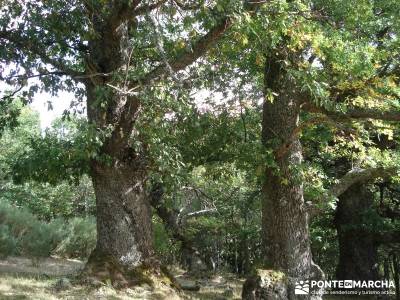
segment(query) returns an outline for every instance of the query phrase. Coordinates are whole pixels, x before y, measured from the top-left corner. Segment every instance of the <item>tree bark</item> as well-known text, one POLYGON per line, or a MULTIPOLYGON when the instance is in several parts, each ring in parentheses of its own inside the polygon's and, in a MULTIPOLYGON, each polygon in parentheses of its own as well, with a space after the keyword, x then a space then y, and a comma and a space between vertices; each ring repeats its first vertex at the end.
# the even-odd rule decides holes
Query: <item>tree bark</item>
POLYGON ((144 187, 144 174, 133 168, 132 163, 122 163, 109 166, 94 161, 92 168, 92 178, 96 199, 97 235, 97 244, 88 261, 84 271, 85 277, 93 277, 103 282, 109 280, 116 286, 128 286, 150 281, 150 277, 146 278, 142 273, 149 272, 157 276, 162 273, 160 264, 156 258, 153 243, 152 218, 150 203, 144 187))
POLYGON ((122 264, 131 267, 135 267, 140 265, 154 256, 151 215, 151 209, 145 192, 143 179, 140 174, 135 174, 135 170, 130 170, 129 167, 95 167, 93 174, 93 183, 97 201, 97 251, 107 254, 111 254, 115 258, 122 264))
POLYGON ((338 233, 339 249, 339 261, 336 273, 337 279, 343 280, 347 279, 356 280, 379 280, 378 263, 378 245, 375 241, 374 236, 370 229, 365 228, 365 213, 372 208, 374 197, 373 193, 363 184, 358 183, 351 187, 339 197, 335 218, 335 225, 338 233))
POLYGON ((303 196, 303 187, 299 169, 302 158, 302 149, 298 136, 294 134, 298 125, 300 109, 302 98, 294 81, 284 70, 282 65, 283 57, 275 57, 267 61, 264 77, 265 93, 266 98, 263 107, 262 139, 266 148, 273 150, 276 165, 267 165, 265 173, 265 180, 263 185, 262 216, 262 223, 265 267, 271 269, 284 272, 289 277, 288 295, 289 299, 296 299, 300 297, 294 295, 294 281, 324 277, 319 267, 313 264, 310 246, 309 227, 309 219, 303 196), (272 92, 275 97, 271 102, 268 97, 272 92))
MULTIPOLYGON (((309 276, 311 265, 311 255, 309 238, 308 217, 303 198, 303 187, 296 169, 302 161, 302 153, 300 141, 296 138, 291 143, 283 156, 275 155, 275 161, 278 166, 266 167, 266 178, 263 186, 262 219, 262 227, 264 232, 265 260, 266 266, 283 271, 293 277, 305 278, 309 276)), ((293 85, 287 81, 285 85, 287 90, 279 89, 279 95, 272 103, 266 100, 263 110, 263 139, 266 144, 276 141, 281 143, 290 138, 290 133, 297 127, 299 112, 299 105, 296 101, 296 95, 292 93, 293 85)))
MULTIPOLYGON (((90 256, 83 273, 87 277, 94 277, 102 282, 110 280, 115 285, 133 285, 151 281, 151 277, 144 274, 161 275, 161 268, 156 258, 153 243, 152 219, 150 203, 145 188, 145 180, 147 176, 147 166, 145 149, 134 149, 130 142, 133 138, 132 134, 135 122, 139 112, 140 101, 136 96, 123 93, 113 88, 108 77, 99 76, 86 80, 87 107, 88 121, 101 133, 106 136, 97 151, 98 155, 91 161, 91 176, 96 198, 97 236, 96 248, 90 256), (103 133, 111 128, 111 133, 107 135, 103 133)), ((95 16, 93 21, 98 37, 89 43, 90 55, 86 64, 88 75, 94 71, 90 69, 94 67, 98 73, 107 74, 116 70, 126 63, 123 54, 125 50, 123 44, 129 30, 128 25, 111 19, 106 24, 95 16)))

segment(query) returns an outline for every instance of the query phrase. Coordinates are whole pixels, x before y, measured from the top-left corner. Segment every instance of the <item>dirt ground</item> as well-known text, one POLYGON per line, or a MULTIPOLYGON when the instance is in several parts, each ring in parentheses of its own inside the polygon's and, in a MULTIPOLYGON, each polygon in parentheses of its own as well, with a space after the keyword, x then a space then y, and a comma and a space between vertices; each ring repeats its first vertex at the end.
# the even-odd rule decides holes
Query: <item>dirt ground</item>
MULTIPOLYGON (((63 259, 57 258, 48 258, 37 261, 33 261, 27 258, 14 257, 10 257, 4 260, 0 260, 0 300, 7 299, 30 299, 39 300, 74 299, 78 300, 105 299, 115 300, 120 299, 145 299, 153 300, 172 299, 178 299, 168 296, 168 290, 163 291, 158 289, 156 293, 152 291, 151 287, 140 287, 133 289, 127 289, 122 291, 118 291, 109 286, 105 285, 100 287, 92 287, 77 285, 70 285, 70 281, 80 270, 83 266, 83 262, 78 260, 63 259)), ((196 280, 201 287, 199 292, 185 292, 179 296, 183 299, 217 300, 232 299, 240 299, 241 288, 243 281, 229 274, 225 274, 224 276, 216 275, 204 280, 196 280)), ((181 280, 193 280, 185 277, 182 270, 177 269, 172 272, 181 280)))
MULTIPOLYGON (((206 279, 198 279, 195 281, 191 278, 185 276, 184 271, 179 269, 172 269, 171 271, 179 280, 197 284, 201 287, 199 291, 195 292, 190 292, 186 291, 177 297, 171 297, 169 294, 170 290, 158 287, 155 292, 150 286, 139 287, 132 289, 126 289, 122 291, 115 290, 110 285, 105 285, 98 287, 91 287, 72 284, 74 276, 80 271, 84 264, 82 261, 69 259, 53 258, 48 258, 37 261, 32 261, 31 259, 18 257, 10 257, 0 261, 0 300, 24 300, 56 300, 60 299, 77 300, 126 300, 130 299, 145 300, 173 300, 177 299, 190 300, 198 299, 201 300, 236 300, 241 299, 240 295, 244 279, 239 279, 231 274, 217 274, 206 279), (64 279, 68 284, 59 285, 64 279)), ((323 297, 327 300, 347 300, 350 298, 340 297, 323 297)), ((357 299, 369 299, 360 297, 357 299)))

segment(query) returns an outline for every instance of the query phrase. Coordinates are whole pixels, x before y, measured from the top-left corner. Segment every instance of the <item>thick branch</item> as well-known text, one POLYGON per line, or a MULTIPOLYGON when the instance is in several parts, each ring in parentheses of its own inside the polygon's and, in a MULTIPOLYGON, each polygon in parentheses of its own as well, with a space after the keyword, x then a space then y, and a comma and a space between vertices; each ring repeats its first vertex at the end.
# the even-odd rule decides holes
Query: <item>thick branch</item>
POLYGON ((380 110, 375 108, 359 107, 347 107, 346 112, 336 111, 331 111, 326 109, 322 107, 317 107, 315 104, 308 103, 302 107, 304 110, 315 113, 322 113, 334 119, 372 119, 390 121, 400 121, 400 110, 394 107, 393 109, 389 110, 380 110))
MULTIPOLYGON (((223 18, 217 25, 206 34, 197 41, 191 48, 186 50, 180 55, 174 59, 168 62, 168 64, 174 72, 182 70, 194 62, 199 58, 205 54, 211 47, 215 45, 225 32, 232 24, 231 19, 229 18, 223 18)), ((162 76, 170 71, 168 66, 165 64, 163 64, 153 70, 140 80, 140 84, 146 85, 153 81, 158 79, 162 76)))
POLYGON ((155 184, 152 188, 150 195, 150 203, 164 224, 165 228, 169 231, 174 239, 181 242, 184 249, 193 255, 196 255, 197 251, 194 247, 193 242, 186 237, 183 232, 182 227, 179 223, 179 213, 176 211, 167 207, 163 200, 164 191, 161 184, 155 184))
POLYGON ((326 117, 317 117, 312 119, 305 121, 297 126, 293 131, 290 136, 288 140, 283 143, 282 144, 275 152, 275 156, 278 158, 281 158, 286 154, 290 147, 293 142, 297 139, 298 139, 303 130, 310 126, 326 121, 326 117))
POLYGON ((379 167, 375 168, 371 168, 367 169, 357 168, 353 169, 343 176, 336 184, 332 185, 328 191, 314 202, 310 204, 309 209, 308 207, 311 217, 320 214, 323 210, 323 204, 327 203, 331 200, 339 197, 350 188, 353 184, 369 181, 378 178, 386 178, 395 175, 398 169, 399 168, 393 167, 379 167))
POLYGON ((384 178, 392 176, 396 173, 397 169, 396 167, 387 167, 389 168, 381 167, 376 168, 370 168, 368 169, 356 168, 350 171, 341 178, 338 183, 334 184, 329 190, 329 194, 334 197, 338 197, 343 194, 346 190, 356 183, 365 182, 379 177, 384 178))
MULTIPOLYGON (((193 63, 202 56, 219 41, 224 34, 233 24, 233 20, 229 15, 221 18, 213 28, 200 38, 192 43, 191 47, 189 47, 178 56, 167 63, 175 73, 184 69, 193 63)), ((139 84, 146 85, 153 81, 158 79, 169 72, 167 65, 164 64, 159 66, 145 76, 134 84, 139 84)), ((258 1, 245 1, 245 9, 252 14, 258 7, 268 2, 268 0, 262 0, 258 1)))

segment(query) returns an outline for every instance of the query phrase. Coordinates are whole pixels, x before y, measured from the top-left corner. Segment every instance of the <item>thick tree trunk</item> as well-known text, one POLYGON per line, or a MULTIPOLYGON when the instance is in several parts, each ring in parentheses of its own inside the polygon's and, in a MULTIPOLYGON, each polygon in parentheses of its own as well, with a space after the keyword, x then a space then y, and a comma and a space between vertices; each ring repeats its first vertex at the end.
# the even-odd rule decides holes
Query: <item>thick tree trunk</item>
POLYGON ((145 180, 147 172, 145 149, 133 149, 129 142, 132 138, 133 125, 136 118, 140 100, 134 97, 122 96, 108 90, 110 98, 104 108, 99 107, 96 88, 104 89, 104 85, 97 86, 91 83, 87 83, 87 94, 88 120, 100 130, 112 127, 112 133, 106 137, 98 151, 98 155, 91 163, 91 176, 96 198, 97 236, 97 242, 96 247, 89 259, 82 275, 86 278, 94 278, 101 282, 111 281, 114 286, 126 286, 136 285, 144 282, 149 283, 155 280, 157 276, 165 275, 155 255, 153 244, 152 215, 149 198, 145 189, 145 180), (129 114, 129 118, 124 114, 129 114))
POLYGON ((102 252, 110 254, 114 257, 122 264, 131 267, 139 266, 154 256, 151 215, 151 209, 143 184, 143 179, 140 174, 135 174, 135 170, 124 170, 117 167, 107 167, 96 171, 93 177, 93 182, 97 200, 97 225, 98 231, 97 250, 102 252))
MULTIPOLYGON (((298 168, 302 158, 301 146, 299 141, 296 137, 290 144, 281 157, 275 155, 277 167, 266 167, 266 177, 263 187, 262 218, 263 234, 264 232, 265 260, 267 266, 284 271, 294 277, 308 278, 311 266, 311 255, 309 238, 308 217, 303 198, 303 189, 298 168)), ((264 119, 263 123, 264 133, 264 138, 267 142, 274 140, 283 142, 289 139, 298 122, 299 105, 295 102, 294 95, 284 92, 272 103, 267 101, 264 105, 264 119)))
POLYGON ((108 279, 124 284, 136 284, 129 280, 138 281, 143 277, 128 276, 128 278, 124 275, 133 271, 133 275, 138 269, 151 269, 159 273, 160 267, 154 255, 153 238, 150 204, 144 188, 143 175, 129 165, 117 164, 107 166, 94 163, 92 173, 93 184, 96 196, 97 236, 96 250, 91 254, 86 267, 85 272, 92 276, 98 277, 102 281, 108 279))
POLYGON ((374 240, 374 236, 370 229, 365 228, 365 215, 372 207, 374 199, 373 193, 363 184, 355 184, 339 197, 339 201, 335 217, 335 225, 337 230, 339 243, 339 261, 336 274, 337 279, 366 280, 379 280, 378 263, 378 245, 374 240))
MULTIPOLYGON (((266 98, 263 108, 262 136, 264 145, 273 152, 276 165, 269 164, 266 168, 263 190, 262 211, 262 225, 265 268, 283 272, 288 278, 288 299, 304 299, 304 296, 295 296, 294 291, 295 282, 299 280, 320 279, 323 275, 322 271, 312 261, 308 222, 308 216, 303 197, 303 186, 299 167, 302 160, 302 150, 297 131, 301 101, 301 96, 298 88, 285 72, 281 66, 283 59, 278 57, 268 60, 265 71, 265 92, 266 98), (270 95, 275 95, 273 100, 268 99, 270 95)), ((254 299, 271 299, 258 296, 254 299)), ((260 295, 264 293, 259 291, 254 293, 260 295)), ((248 297, 244 299, 252 299, 248 297)))

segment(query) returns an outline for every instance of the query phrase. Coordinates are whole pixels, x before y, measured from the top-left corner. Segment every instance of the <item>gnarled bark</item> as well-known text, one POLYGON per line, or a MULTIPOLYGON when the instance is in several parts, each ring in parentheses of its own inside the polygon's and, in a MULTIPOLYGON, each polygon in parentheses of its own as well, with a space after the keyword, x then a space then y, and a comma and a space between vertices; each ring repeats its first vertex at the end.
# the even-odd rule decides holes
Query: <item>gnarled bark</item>
POLYGON ((84 272, 87 276, 96 277, 102 281, 109 279, 118 285, 138 282, 144 278, 137 275, 139 268, 151 268, 155 274, 161 274, 160 266, 155 258, 153 239, 150 204, 144 188, 143 173, 138 172, 131 164, 123 163, 108 166, 95 162, 92 168, 92 179, 96 196, 97 234, 97 242, 95 251, 90 256, 84 272), (128 275, 135 275, 137 278, 128 275))

